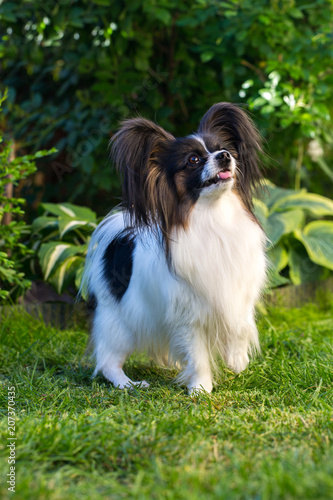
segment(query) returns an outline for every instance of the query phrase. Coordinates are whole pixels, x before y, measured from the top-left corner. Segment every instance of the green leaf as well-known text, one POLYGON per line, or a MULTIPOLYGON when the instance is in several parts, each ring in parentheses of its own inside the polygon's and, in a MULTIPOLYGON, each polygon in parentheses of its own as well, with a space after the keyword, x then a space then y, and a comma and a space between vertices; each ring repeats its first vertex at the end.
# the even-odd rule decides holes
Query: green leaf
POLYGON ((304 16, 301 10, 296 8, 290 8, 292 9, 288 10, 288 14, 292 17, 296 19, 302 19, 304 16))
POLYGON ((74 213, 74 217, 78 218, 80 220, 84 220, 88 222, 96 222, 96 213, 94 212, 90 209, 86 207, 79 206, 68 203, 65 203, 61 206, 71 211, 74 213))
POLYGON ((267 283, 269 288, 273 288, 288 284, 291 283, 289 279, 285 277, 280 275, 274 268, 269 268, 268 271, 268 276, 267 283))
POLYGON ((323 196, 311 193, 303 192, 299 192, 287 196, 278 200, 272 208, 272 211, 281 211, 290 209, 294 208, 298 208, 306 211, 314 217, 320 217, 329 215, 333 215, 333 201, 323 196))
POLYGON ((75 256, 68 258, 60 264, 54 272, 50 277, 48 281, 57 289, 57 293, 61 294, 63 290, 69 286, 71 282, 74 282, 76 275, 77 271, 84 266, 84 260, 82 257, 75 256))
POLYGON ((57 149, 53 147, 54 148, 52 148, 48 150, 42 150, 38 151, 34 154, 30 156, 32 159, 39 158, 43 158, 41 157, 47 156, 52 154, 57 153, 57 149))
POLYGON ((58 216, 63 216, 64 214, 71 217, 75 217, 75 213, 71 209, 66 207, 66 203, 62 204, 44 203, 40 204, 44 210, 58 216))
MULTIPOLYGON (((266 179, 265 178, 263 194, 261 198, 262 200, 267 206, 270 210, 278 201, 282 200, 290 195, 293 195, 299 191, 297 191, 290 189, 286 189, 278 187, 266 179)), ((301 190, 300 192, 305 192, 305 190, 301 190)))
POLYGON ((49 216, 40 216, 35 219, 32 224, 32 234, 37 233, 45 229, 58 227, 58 218, 49 216))
POLYGON ((333 270, 333 222, 329 221, 315 221, 308 224, 303 231, 298 230, 294 233, 296 238, 303 243, 311 260, 319 265, 327 268, 333 270))
POLYGON ((44 210, 49 212, 60 217, 70 217, 74 219, 76 218, 83 221, 96 223, 96 214, 90 209, 86 207, 79 206, 68 203, 57 204, 49 203, 43 203, 42 206, 44 210))
POLYGON ((42 245, 40 251, 39 249, 38 255, 44 276, 44 279, 47 280, 49 276, 54 270, 57 263, 63 253, 72 246, 69 244, 60 244, 56 242, 50 242, 42 245))
POLYGON ((281 105, 283 102, 282 98, 278 96, 273 96, 271 100, 269 101, 272 106, 276 107, 281 106, 281 105))
POLYGON ((276 212, 269 216, 266 222, 265 228, 267 236, 273 245, 277 243, 281 238, 283 236, 292 232, 296 229, 302 226, 304 222, 304 215, 303 211, 299 209, 290 210, 283 212, 276 212))
POLYGON ((278 245, 276 246, 271 248, 268 252, 267 256, 272 265, 278 272, 284 269, 288 264, 288 253, 286 249, 282 245, 278 245))
MULTIPOLYGON (((86 261, 82 261, 82 265, 77 269, 75 277, 75 285, 77 290, 79 290, 81 286, 83 276, 84 268, 84 262, 86 261)), ((86 298, 84 297, 83 297, 84 299, 86 298)))
POLYGON ((70 231, 72 231, 80 227, 83 228, 88 228, 92 229, 96 228, 97 224, 92 222, 88 222, 85 220, 78 220, 71 217, 63 216, 59 220, 59 226, 60 238, 62 239, 65 234, 70 231))
POLYGON ((203 52, 200 57, 201 57, 201 61, 204 63, 208 62, 213 59, 214 55, 215 55, 214 52, 210 51, 205 51, 207 52, 203 52))
POLYGON ((254 198, 253 200, 254 208, 254 213, 257 218, 264 229, 265 231, 266 223, 267 219, 269 215, 269 212, 267 207, 264 202, 258 199, 254 198))
POLYGON ((264 114, 271 114, 275 111, 273 106, 269 104, 266 104, 268 105, 263 106, 261 110, 261 113, 264 114))
POLYGON ((42 244, 40 249, 38 253, 39 260, 41 265, 44 276, 44 280, 47 281, 49 277, 61 263, 70 257, 78 254, 85 255, 87 246, 83 245, 77 246, 65 243, 52 241, 42 244))
POLYGON ((296 240, 293 240, 289 248, 289 252, 288 256, 289 262, 289 274, 293 284, 297 285, 306 282, 314 282, 328 277, 330 273, 329 270, 321 266, 319 266, 309 258, 307 252, 302 244, 296 240))
POLYGON ((161 21, 166 25, 170 25, 172 21, 172 17, 169 11, 165 9, 156 7, 154 7, 154 8, 151 12, 151 14, 153 14, 155 18, 161 21))
POLYGON ((253 107, 257 108, 258 106, 259 108, 264 105, 265 105, 267 101, 262 97, 257 97, 253 102, 253 104, 252 102, 253 107))
POLYGON ((288 254, 285 248, 281 245, 273 247, 269 250, 267 255, 269 263, 268 264, 268 287, 272 288, 284 285, 290 282, 287 278, 280 275, 279 272, 287 266, 288 262, 288 254))

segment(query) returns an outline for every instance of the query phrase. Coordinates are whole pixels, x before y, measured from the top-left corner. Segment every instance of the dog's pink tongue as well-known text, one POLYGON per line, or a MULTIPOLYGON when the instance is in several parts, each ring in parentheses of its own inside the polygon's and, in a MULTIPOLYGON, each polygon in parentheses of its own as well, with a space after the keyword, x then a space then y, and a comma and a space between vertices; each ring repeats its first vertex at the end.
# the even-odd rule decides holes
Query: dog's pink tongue
POLYGON ((218 174, 221 179, 226 179, 231 177, 231 172, 229 171, 224 171, 226 172, 221 172, 218 174))

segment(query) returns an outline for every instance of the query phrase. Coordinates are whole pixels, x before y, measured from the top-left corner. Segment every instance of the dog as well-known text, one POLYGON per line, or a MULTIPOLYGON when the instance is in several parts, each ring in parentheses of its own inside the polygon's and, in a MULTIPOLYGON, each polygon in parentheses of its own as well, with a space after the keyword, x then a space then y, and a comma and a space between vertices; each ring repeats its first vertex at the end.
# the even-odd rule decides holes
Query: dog
POLYGON ((186 385, 190 394, 199 391, 212 392, 213 374, 217 368, 216 359, 221 358, 236 375, 247 367, 250 356, 260 348, 255 319, 255 305, 261 295, 265 282, 267 264, 265 254, 266 237, 253 212, 252 196, 262 177, 258 157, 261 147, 260 135, 245 111, 230 103, 222 102, 213 105, 202 118, 197 132, 183 138, 176 138, 152 121, 139 117, 123 121, 119 130, 111 140, 111 157, 123 177, 123 205, 104 219, 93 233, 87 255, 82 286, 94 309, 91 338, 96 365, 94 376, 99 372, 116 387, 123 388, 135 385, 148 386, 146 381, 134 382, 123 371, 123 363, 135 351, 148 351, 159 362, 173 365, 181 369, 176 382, 186 385))

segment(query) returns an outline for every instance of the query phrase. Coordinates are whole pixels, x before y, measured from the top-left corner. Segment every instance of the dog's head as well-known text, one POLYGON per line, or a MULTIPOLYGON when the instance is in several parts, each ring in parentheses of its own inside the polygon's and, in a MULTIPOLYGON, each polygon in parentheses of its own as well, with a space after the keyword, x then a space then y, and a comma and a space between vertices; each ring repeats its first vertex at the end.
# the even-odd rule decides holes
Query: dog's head
POLYGON ((112 145, 111 156, 123 176, 123 193, 124 201, 134 225, 158 226, 166 239, 170 234, 170 230, 176 226, 186 226, 192 208, 199 199, 204 197, 212 201, 232 189, 238 193, 247 209, 252 211, 252 193, 261 178, 257 155, 261 148, 260 136, 251 120, 243 110, 230 103, 217 103, 211 107, 203 117, 196 133, 183 138, 176 138, 154 123, 143 118, 137 118, 124 121, 120 129, 111 140, 112 145))

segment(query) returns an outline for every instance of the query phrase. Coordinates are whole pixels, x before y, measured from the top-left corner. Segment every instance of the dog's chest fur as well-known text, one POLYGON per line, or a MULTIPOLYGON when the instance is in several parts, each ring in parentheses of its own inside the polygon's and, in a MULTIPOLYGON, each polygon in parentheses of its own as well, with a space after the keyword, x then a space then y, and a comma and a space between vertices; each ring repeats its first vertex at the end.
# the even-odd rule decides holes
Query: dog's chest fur
POLYGON ((227 193, 214 203, 198 202, 192 212, 189 225, 186 231, 178 230, 171 248, 173 265, 176 275, 184 279, 195 291, 202 300, 207 302, 208 307, 223 315, 226 322, 233 321, 237 318, 247 316, 250 305, 258 298, 264 282, 266 265, 264 252, 265 242, 265 235, 261 228, 244 208, 236 194, 232 193, 227 193))

